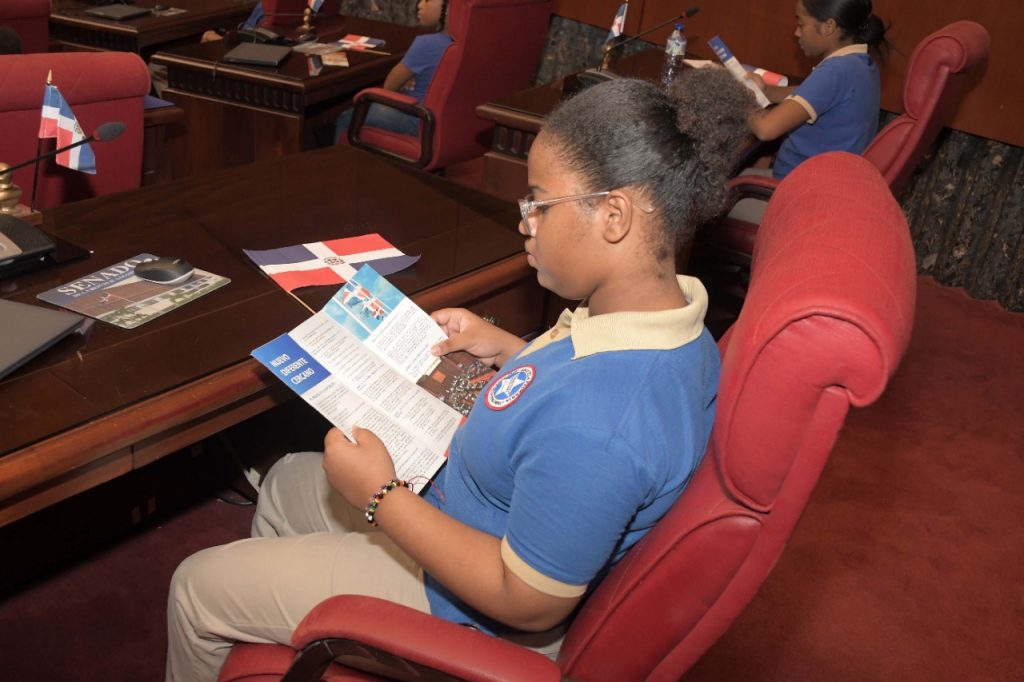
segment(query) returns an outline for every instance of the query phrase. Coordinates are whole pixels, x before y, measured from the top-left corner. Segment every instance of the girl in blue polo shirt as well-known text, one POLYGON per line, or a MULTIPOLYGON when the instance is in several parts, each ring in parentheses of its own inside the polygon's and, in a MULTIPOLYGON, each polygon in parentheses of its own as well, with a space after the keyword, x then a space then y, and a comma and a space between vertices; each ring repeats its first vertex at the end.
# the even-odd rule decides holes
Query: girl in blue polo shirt
POLYGON ((787 135, 776 155, 772 168, 772 176, 781 179, 807 158, 828 151, 846 151, 857 154, 862 153, 876 134, 880 110, 880 79, 871 51, 881 58, 886 45, 884 24, 872 11, 872 0, 797 0, 795 35, 804 53, 811 57, 821 57, 819 64, 798 87, 767 86, 757 74, 747 74, 777 106, 751 115, 751 128, 759 140, 768 141, 787 135))
POLYGON ((566 621, 611 567, 660 520, 686 488, 706 449, 714 417, 720 364, 717 348, 703 323, 708 297, 699 280, 675 274, 676 249, 690 240, 696 225, 721 210, 733 152, 748 137, 747 116, 755 106, 751 93, 724 70, 687 71, 671 93, 643 80, 619 79, 597 85, 568 100, 547 119, 527 159, 530 194, 519 202, 524 249, 541 285, 565 299, 583 301, 574 311, 565 311, 556 326, 528 343, 463 309, 444 309, 432 315, 448 336, 434 352, 466 351, 498 369, 451 442, 447 463, 422 498, 404 487, 382 442, 370 431, 354 428, 354 444, 335 429, 326 434, 324 453, 292 453, 275 464, 261 485, 252 538, 199 552, 182 563, 172 581, 169 603, 168 679, 213 679, 233 640, 287 642, 298 621, 321 600, 336 594, 368 594, 500 635, 551 655, 559 648, 566 621))
MULTIPOLYGON (((391 69, 383 84, 383 88, 414 97, 418 103, 422 103, 437 66, 452 39, 446 28, 446 19, 449 0, 419 0, 417 9, 419 24, 426 27, 436 26, 438 32, 416 36, 402 60, 391 69)), ((364 125, 409 135, 417 135, 419 130, 419 118, 385 105, 371 104, 368 110, 364 125)), ((335 130, 336 142, 347 132, 353 115, 353 109, 348 109, 339 116, 335 130)))

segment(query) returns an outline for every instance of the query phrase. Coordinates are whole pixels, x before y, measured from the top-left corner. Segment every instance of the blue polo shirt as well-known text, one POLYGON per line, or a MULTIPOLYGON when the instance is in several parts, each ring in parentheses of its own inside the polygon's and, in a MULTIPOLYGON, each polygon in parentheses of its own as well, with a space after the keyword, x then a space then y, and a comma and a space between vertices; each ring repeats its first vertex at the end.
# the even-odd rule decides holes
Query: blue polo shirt
POLYGON ((823 60, 789 97, 805 108, 810 116, 809 120, 789 133, 778 151, 773 167, 773 177, 781 179, 807 158, 829 151, 846 151, 856 154, 862 153, 876 134, 880 112, 880 80, 877 67, 865 44, 856 44, 842 48, 823 60))
MULTIPOLYGON (((565 597, 580 596, 667 512, 690 480, 705 451, 713 421, 720 365, 716 345, 702 323, 708 298, 699 280, 680 276, 680 285, 689 305, 669 311, 615 313, 591 317, 586 306, 563 314, 557 326, 510 359, 481 393, 468 418, 453 439, 447 464, 425 496, 429 502, 470 526, 501 539, 502 561, 515 575, 542 593, 565 597)), ((482 617, 427 574, 425 584, 432 613, 456 622, 471 623, 490 631, 506 629, 482 617)))
POLYGON ((416 36, 401 62, 413 73, 412 81, 403 89, 402 93, 414 97, 418 103, 422 103, 437 67, 445 51, 452 42, 451 35, 441 32, 416 36))

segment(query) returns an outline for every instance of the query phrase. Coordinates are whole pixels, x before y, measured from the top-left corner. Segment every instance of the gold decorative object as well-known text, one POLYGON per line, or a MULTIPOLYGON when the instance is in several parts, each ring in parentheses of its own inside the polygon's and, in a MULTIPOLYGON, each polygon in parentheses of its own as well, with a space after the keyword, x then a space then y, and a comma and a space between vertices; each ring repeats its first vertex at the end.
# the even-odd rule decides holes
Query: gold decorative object
POLYGON ((0 213, 9 214, 14 214, 19 213, 19 206, 22 194, 21 188, 13 183, 13 173, 5 173, 10 165, 0 162, 0 213))
POLYGON ((297 39, 299 43, 317 41, 317 35, 312 25, 312 17, 313 11, 308 6, 303 12, 303 23, 296 29, 297 39))

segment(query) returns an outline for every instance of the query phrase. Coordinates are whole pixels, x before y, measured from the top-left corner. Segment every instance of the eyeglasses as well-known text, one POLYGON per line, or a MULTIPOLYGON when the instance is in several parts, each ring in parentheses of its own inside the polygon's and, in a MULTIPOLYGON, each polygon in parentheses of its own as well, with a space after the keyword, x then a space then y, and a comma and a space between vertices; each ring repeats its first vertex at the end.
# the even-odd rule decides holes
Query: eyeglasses
POLYGON ((538 209, 548 207, 563 202, 576 201, 610 195, 610 191, 597 192, 566 196, 543 200, 535 200, 527 198, 519 199, 518 202, 521 213, 523 223, 529 236, 536 236, 536 215, 531 219, 531 214, 535 213, 538 209))

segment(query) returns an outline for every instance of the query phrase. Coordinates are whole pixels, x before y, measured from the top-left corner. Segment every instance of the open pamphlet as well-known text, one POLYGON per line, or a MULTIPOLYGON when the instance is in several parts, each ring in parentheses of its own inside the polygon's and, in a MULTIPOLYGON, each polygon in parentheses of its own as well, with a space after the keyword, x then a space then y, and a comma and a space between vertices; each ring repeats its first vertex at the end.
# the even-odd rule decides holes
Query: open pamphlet
POLYGON ((438 359, 429 349, 446 336, 432 318, 366 264, 318 312, 289 332, 253 350, 252 355, 351 439, 354 425, 371 430, 383 441, 394 461, 398 478, 410 481, 419 493, 444 462, 452 437, 494 370, 466 353, 454 353, 438 359))

